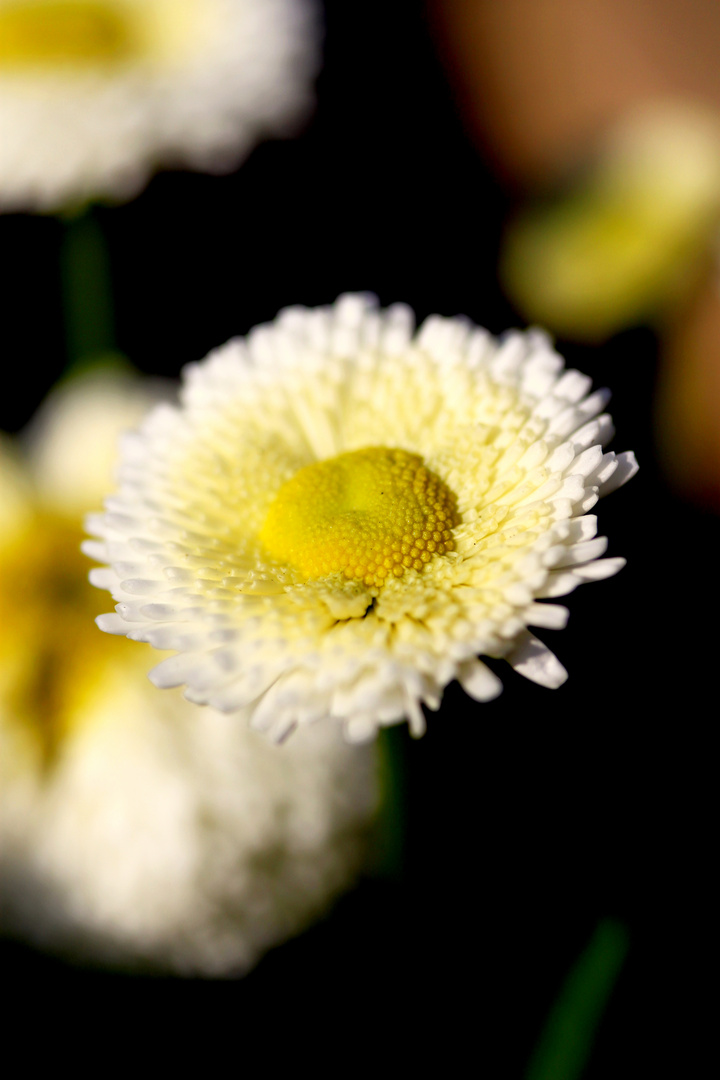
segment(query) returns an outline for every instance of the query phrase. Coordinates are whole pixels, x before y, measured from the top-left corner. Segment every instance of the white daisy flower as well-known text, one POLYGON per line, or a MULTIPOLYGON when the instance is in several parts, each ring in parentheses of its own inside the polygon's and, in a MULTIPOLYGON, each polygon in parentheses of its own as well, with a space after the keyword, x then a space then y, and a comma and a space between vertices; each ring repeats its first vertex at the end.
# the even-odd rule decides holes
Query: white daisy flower
POLYGON ((6 210, 52 211, 101 196, 125 200, 138 192, 158 165, 223 172, 234 168, 261 137, 289 133, 310 110, 311 80, 319 61, 313 0, 0 0, 0 207, 6 210))
POLYGON ((138 379, 99 373, 74 380, 53 394, 27 435, 25 455, 9 440, 0 441, 0 814, 0 932, 20 935, 43 947, 108 963, 214 976, 243 973, 269 948, 311 923, 359 873, 377 797, 376 753, 348 745, 334 723, 318 724, 282 748, 215 710, 200 711, 175 694, 161 695, 145 679, 148 658, 95 630, 98 595, 87 582, 87 563, 79 551, 82 514, 108 485, 108 453, 120 429, 137 422, 151 400, 138 379))
POLYGON ((329 717, 342 721, 350 739, 362 740, 407 717, 415 735, 424 731, 423 704, 437 709, 445 686, 454 678, 479 702, 497 696, 502 683, 477 656, 504 657, 522 674, 547 687, 559 687, 567 672, 528 627, 561 628, 567 620, 567 608, 537 601, 570 593, 578 584, 615 574, 625 560, 601 558, 607 546, 589 512, 599 497, 629 478, 637 468, 632 454, 602 452, 612 432, 605 391, 590 393, 590 379, 568 370, 542 333, 510 333, 501 343, 462 319, 430 318, 414 336, 412 312, 402 304, 378 312, 374 298, 354 295, 320 310, 291 309, 187 369, 180 408, 160 407, 123 443, 119 493, 89 523, 88 554, 110 566, 91 571, 92 583, 111 590, 117 610, 97 620, 103 630, 178 651, 150 673, 159 688, 185 684, 188 699, 240 715, 280 739, 298 725, 329 717))

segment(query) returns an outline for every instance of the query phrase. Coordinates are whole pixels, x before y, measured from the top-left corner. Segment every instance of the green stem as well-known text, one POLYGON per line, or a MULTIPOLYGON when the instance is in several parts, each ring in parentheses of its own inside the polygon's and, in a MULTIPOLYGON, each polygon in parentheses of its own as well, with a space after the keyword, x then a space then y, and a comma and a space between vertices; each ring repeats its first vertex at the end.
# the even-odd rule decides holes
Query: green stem
POLYGON ((80 213, 65 218, 61 252, 61 270, 64 310, 67 368, 72 369, 115 353, 114 308, 109 258, 102 228, 96 211, 89 207, 80 213))
POLYGON ((374 831, 372 868, 375 876, 397 881, 402 878, 403 871, 406 824, 406 787, 405 758, 407 738, 407 729, 405 725, 395 725, 381 730, 378 735, 378 752, 380 803, 374 831))
POLYGON ((628 936, 626 928, 622 924, 605 918, 599 922, 590 941, 570 972, 550 1012, 525 1076, 525 1080, 579 1080, 589 1060, 598 1027, 623 964, 628 948, 628 936))

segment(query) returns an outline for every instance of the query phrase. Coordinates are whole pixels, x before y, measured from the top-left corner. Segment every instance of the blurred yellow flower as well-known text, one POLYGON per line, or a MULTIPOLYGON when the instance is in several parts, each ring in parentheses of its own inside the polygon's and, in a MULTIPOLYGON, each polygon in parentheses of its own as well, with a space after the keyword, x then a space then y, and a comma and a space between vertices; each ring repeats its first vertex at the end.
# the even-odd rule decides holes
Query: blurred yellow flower
POLYGON ((0 209, 52 211, 103 197, 122 199, 135 195, 158 165, 223 172, 235 167, 261 137, 289 132, 308 112, 311 100, 310 82, 317 63, 314 0, 0 0, 0 209))
POLYGON ((349 747, 332 725, 318 725, 288 746, 278 747, 219 713, 194 708, 175 695, 160 694, 147 682, 145 657, 94 628, 99 596, 87 582, 87 561, 79 552, 82 513, 108 484, 110 454, 120 430, 135 422, 154 397, 139 381, 122 375, 96 374, 77 378, 53 393, 20 445, 4 438, 0 446, 0 809, 0 931, 17 933, 41 945, 110 963, 212 975, 243 972, 268 948, 307 925, 354 878, 361 865, 365 832, 374 812, 377 795, 375 755, 367 748, 349 747))
POLYGON ((700 258, 712 246, 720 225, 720 126, 717 119, 691 107, 657 105, 632 114, 611 131, 594 164, 565 195, 554 201, 529 204, 508 226, 499 270, 507 293, 526 318, 570 339, 600 340, 621 329, 656 316, 668 300, 682 293, 695 278, 700 258))

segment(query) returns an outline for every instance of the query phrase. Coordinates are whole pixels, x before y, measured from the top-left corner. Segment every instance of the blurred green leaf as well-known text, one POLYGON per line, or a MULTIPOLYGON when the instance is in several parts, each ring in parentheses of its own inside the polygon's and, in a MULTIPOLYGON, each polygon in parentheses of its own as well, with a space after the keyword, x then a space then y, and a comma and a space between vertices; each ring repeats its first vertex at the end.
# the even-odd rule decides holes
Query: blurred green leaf
POLYGON ((616 921, 606 919, 599 922, 587 946, 570 972, 550 1012, 525 1076, 525 1080, 580 1080, 590 1056, 598 1027, 623 964, 628 948, 628 934, 626 928, 616 921))

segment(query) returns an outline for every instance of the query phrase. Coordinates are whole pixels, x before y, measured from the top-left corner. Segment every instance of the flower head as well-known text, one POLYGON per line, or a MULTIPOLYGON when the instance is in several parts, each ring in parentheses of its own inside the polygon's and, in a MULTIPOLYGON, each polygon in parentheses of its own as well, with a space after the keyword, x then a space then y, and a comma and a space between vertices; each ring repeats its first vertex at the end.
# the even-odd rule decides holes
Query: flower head
POLYGON ((149 966, 190 974, 220 975, 245 971, 266 949, 306 926, 354 878, 362 864, 365 834, 377 801, 376 754, 345 743, 335 724, 316 725, 282 748, 214 710, 200 711, 175 694, 161 695, 145 679, 146 656, 95 630, 98 594, 87 583, 87 565, 79 550, 82 514, 108 484, 108 453, 119 429, 137 422, 152 400, 145 382, 117 375, 97 374, 76 378, 52 394, 26 436, 24 454, 9 440, 0 441, 0 814, 0 932, 14 932, 47 947, 115 964, 149 966))
POLYGON ((437 708, 445 685, 455 678, 480 702, 498 695, 502 684, 477 656, 505 657, 519 672, 546 686, 559 686, 567 676, 557 660, 528 630, 529 626, 562 627, 567 609, 539 602, 619 571, 623 559, 602 559, 607 540, 596 537, 596 518, 587 514, 600 495, 631 476, 635 458, 601 450, 612 432, 604 391, 588 394, 590 380, 574 371, 562 372, 562 361, 541 333, 512 333, 500 342, 461 319, 430 318, 414 337, 412 312, 401 304, 379 312, 373 298, 345 295, 334 306, 313 310, 292 308, 187 370, 180 408, 160 407, 123 443, 119 492, 88 525, 100 540, 86 543, 85 551, 110 567, 90 571, 92 582, 111 591, 118 607, 97 621, 102 629, 178 652, 157 666, 150 677, 161 688, 186 684, 189 699, 242 715, 280 738, 295 726, 330 716, 342 721, 350 738, 362 739, 406 716, 416 734, 424 730, 422 704, 437 708))
POLYGON ((310 80, 316 63, 311 0, 0 0, 0 208, 52 211, 96 197, 127 198, 135 194, 159 164, 223 172, 236 166, 260 137, 287 132, 308 110, 310 80))

